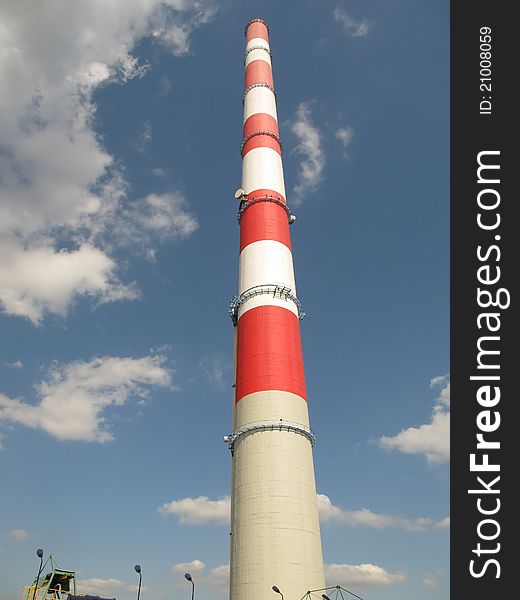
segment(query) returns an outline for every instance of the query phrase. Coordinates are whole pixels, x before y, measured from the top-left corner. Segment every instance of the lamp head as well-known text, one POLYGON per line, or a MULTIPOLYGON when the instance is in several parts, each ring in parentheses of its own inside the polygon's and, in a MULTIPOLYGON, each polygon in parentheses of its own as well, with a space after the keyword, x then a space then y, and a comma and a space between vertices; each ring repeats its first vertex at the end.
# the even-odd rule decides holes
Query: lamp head
POLYGON ((190 573, 185 573, 185 579, 191 582, 193 581, 192 577, 190 573))
POLYGON ((141 574, 141 566, 138 564, 137 563, 134 567, 135 571, 140 574, 141 574))
POLYGON ((39 558, 42 558, 43 556, 43 551, 40 547, 39 549, 37 549, 36 553, 39 558))
POLYGON ((322 598, 325 600, 330 600, 330 599, 326 594, 322 594, 322 598))
POLYGON ((273 584, 272 589, 275 593, 281 594, 280 590, 279 589, 275 584, 274 586, 273 584))

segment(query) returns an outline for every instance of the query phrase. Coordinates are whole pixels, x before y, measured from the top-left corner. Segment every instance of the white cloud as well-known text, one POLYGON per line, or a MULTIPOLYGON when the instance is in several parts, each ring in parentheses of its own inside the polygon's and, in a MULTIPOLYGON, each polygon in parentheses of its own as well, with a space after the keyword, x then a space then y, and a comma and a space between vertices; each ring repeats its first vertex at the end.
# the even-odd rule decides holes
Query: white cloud
POLYGON ((24 316, 34 322, 41 321, 45 312, 64 313, 77 294, 89 295, 97 299, 128 299, 136 296, 117 280, 115 260, 109 257, 111 244, 116 243, 111 227, 125 216, 119 204, 129 189, 116 160, 105 149, 94 128, 96 108, 92 96, 99 86, 143 76, 150 66, 139 62, 131 51, 140 39, 153 35, 176 54, 189 52, 190 35, 194 29, 211 20, 216 11, 201 1, 188 3, 183 0, 111 0, 107 2, 48 0, 34 3, 28 11, 25 3, 11 1, 0 3, 0 79, 10 82, 0 97, 0 233, 3 241, 0 253, 0 305, 8 314, 24 316), (42 288, 40 272, 53 272, 57 266, 65 265, 70 277, 62 276, 61 284, 50 290, 42 288), (16 274, 15 265, 22 265, 28 275, 21 282, 16 274), (65 257, 57 255, 65 240, 69 243, 65 257), (96 259, 93 273, 87 256, 96 259), (182 39, 174 32, 183 30, 182 39))
POLYGON ((186 201, 182 195, 178 193, 169 193, 160 195, 156 194, 150 194, 140 202, 140 209, 136 211, 135 218, 136 222, 141 230, 147 230, 148 232, 157 236, 162 240, 175 237, 180 238, 186 238, 194 232, 198 227, 198 223, 194 215, 184 210, 186 201))
POLYGON ((177 573, 181 573, 183 574, 187 572, 192 573, 197 573, 203 571, 205 567, 205 563, 197 559, 193 560, 194 561, 183 563, 179 563, 175 565, 171 568, 173 572, 177 573))
POLYGON ((430 387, 432 388, 441 385, 449 380, 449 374, 433 377, 430 381, 430 387))
POLYGON ((402 583, 407 579, 403 573, 391 573, 380 566, 369 563, 356 565, 342 564, 328 564, 324 565, 325 577, 327 585, 341 585, 344 587, 364 590, 376 587, 392 585, 402 583))
POLYGON ((223 564, 211 569, 210 573, 207 578, 207 581, 210 586, 220 592, 225 593, 229 590, 230 568, 229 564, 223 564))
MULTIPOLYGON (((350 526, 365 526, 379 529, 396 527, 414 531, 421 531, 432 526, 432 520, 427 518, 420 518, 412 520, 404 517, 374 513, 366 508, 353 511, 344 510, 332 504, 328 496, 318 493, 317 499, 320 523, 331 522, 340 523, 350 526)), ((165 516, 176 515, 180 524, 187 524, 200 525, 212 523, 223 525, 229 524, 230 520, 231 501, 230 497, 226 496, 216 500, 212 500, 205 496, 201 496, 197 498, 184 498, 165 503, 159 508, 159 512, 165 516)))
POLYGON ((341 144, 343 149, 342 151, 344 157, 347 157, 347 149, 350 145, 354 136, 354 129, 350 126, 346 126, 348 127, 344 127, 338 128, 335 132, 335 136, 341 144))
POLYGON ((387 450, 395 449, 408 454, 424 454, 427 460, 431 464, 441 463, 449 460, 450 454, 450 384, 447 376, 432 378, 431 386, 443 386, 435 402, 430 422, 417 427, 411 427, 403 430, 395 436, 382 436, 379 440, 380 445, 387 450))
POLYGON ((101 595, 105 596, 109 595, 113 597, 116 596, 116 592, 125 587, 125 585, 121 580, 113 578, 104 579, 100 578, 91 578, 87 579, 79 579, 76 583, 78 593, 82 594, 97 595, 101 595))
POLYGON ((193 524, 198 525, 211 523, 226 524, 230 522, 230 508, 231 504, 230 497, 226 496, 216 500, 211 500, 205 496, 201 496, 196 498, 186 498, 172 501, 162 505, 159 510, 164 516, 171 515, 177 515, 181 524, 193 524))
POLYGON ((295 117, 291 125, 291 130, 297 138, 298 142, 294 152, 302 157, 297 177, 297 183, 294 188, 294 193, 293 204, 299 205, 308 194, 314 192, 319 186, 323 178, 323 171, 325 164, 325 156, 322 148, 321 139, 321 135, 318 129, 311 121, 311 112, 309 103, 302 102, 298 105, 295 117))
POLYGON ((423 530, 432 524, 431 519, 421 518, 411 520, 404 517, 373 513, 373 512, 365 508, 358 510, 350 511, 344 510, 332 504, 331 499, 327 496, 319 493, 317 497, 319 515, 321 523, 331 522, 340 523, 350 526, 365 526, 380 529, 396 527, 417 531, 423 530))
POLYGON ((134 56, 130 54, 125 54, 116 61, 113 70, 113 74, 115 71, 115 79, 121 83, 125 83, 132 79, 141 78, 151 69, 151 65, 148 63, 140 64, 138 59, 134 56))
POLYGON ((423 584, 427 587, 432 587, 430 588, 436 587, 438 586, 443 575, 443 571, 438 571, 434 574, 430 573, 425 573, 425 574, 422 580, 423 584))
POLYGON ((23 368, 23 364, 22 361, 18 360, 11 363, 3 363, 10 368, 19 369, 23 368))
POLYGON ((186 582, 183 575, 190 572, 197 586, 203 586, 212 588, 215 591, 225 594, 229 591, 229 564, 225 564, 212 568, 207 574, 205 563, 198 559, 196 559, 190 562, 179 563, 171 567, 171 571, 179 575, 176 583, 177 587, 186 587, 186 582))
POLYGON ((16 541, 23 541, 27 540, 29 536, 28 532, 24 529, 14 529, 8 532, 8 536, 12 539, 16 541))
POLYGON ((371 27, 371 25, 367 19, 357 20, 350 16, 341 8, 337 7, 333 12, 334 19, 342 25, 346 33, 351 37, 365 37, 368 33, 371 27))
MULTIPOLYGON (((214 17, 217 11, 216 7, 204 5, 201 1, 191 2, 193 9, 189 20, 180 20, 175 13, 170 12, 163 10, 154 15, 154 26, 152 35, 158 38, 170 48, 174 55, 179 56, 187 54, 190 49, 190 36, 194 29, 210 22, 214 17)), ((191 4, 180 0, 176 3, 178 10, 186 9, 191 4)))
POLYGON ((448 381, 441 390, 439 395, 437 399, 437 402, 441 407, 450 408, 450 382, 448 381))
POLYGON ((450 518, 451 517, 447 516, 436 523, 435 526, 436 528, 445 529, 449 529, 451 525, 450 518))
POLYGON ((55 251, 50 245, 40 243, 29 248, 25 248, 16 242, 0 243, 0 301, 8 314, 24 316, 37 325, 41 320, 46 310, 65 316, 74 295, 92 296, 102 303, 135 298, 137 293, 133 286, 125 286, 116 278, 116 263, 99 249, 87 243, 72 251, 66 250, 55 251))
POLYGON ((413 454, 424 454, 429 463, 440 463, 449 460, 449 446, 450 412, 445 412, 437 411, 433 413, 431 421, 418 427, 412 427, 402 430, 399 434, 390 437, 384 436, 380 438, 380 442, 381 446, 387 449, 397 449, 404 453, 413 454))
POLYGON ((157 241, 163 242, 174 239, 180 240, 188 238, 199 226, 196 216, 187 210, 187 202, 183 195, 178 192, 171 192, 163 194, 150 194, 146 197, 133 202, 127 203, 127 207, 119 213, 120 219, 114 220, 113 231, 120 245, 125 247, 131 251, 142 253, 150 259, 154 260, 156 252, 155 247, 157 241))
POLYGON ((68 440, 97 442, 101 443, 111 441, 113 437, 105 411, 109 406, 122 406, 132 397, 147 397, 149 386, 171 387, 171 372, 164 367, 165 357, 160 355, 141 358, 103 357, 95 358, 88 362, 77 361, 63 365, 56 365, 51 369, 47 379, 35 386, 39 397, 38 404, 30 404, 22 399, 12 399, 0 393, 0 420, 24 425, 28 427, 42 429, 59 440, 68 440))

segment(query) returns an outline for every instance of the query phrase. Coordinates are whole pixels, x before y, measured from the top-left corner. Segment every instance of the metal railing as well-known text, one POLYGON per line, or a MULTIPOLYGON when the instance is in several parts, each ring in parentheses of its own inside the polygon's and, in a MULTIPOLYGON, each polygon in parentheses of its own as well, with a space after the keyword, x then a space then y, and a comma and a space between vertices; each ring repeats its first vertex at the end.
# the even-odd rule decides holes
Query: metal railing
POLYGON ((255 83, 246 88, 242 96, 242 104, 244 104, 245 98, 248 93, 248 92, 257 87, 265 87, 269 89, 274 95, 276 100, 276 93, 273 87, 267 83, 261 82, 257 83, 255 83))
POLYGON ((244 212, 251 206, 259 202, 271 202, 277 204, 283 208, 287 214, 290 223, 291 217, 291 213, 286 203, 278 197, 271 195, 266 195, 258 197, 253 196, 241 201, 237 215, 238 223, 240 223, 241 217, 244 212))
POLYGON ((286 422, 280 419, 278 422, 267 422, 253 423, 244 426, 228 435, 224 436, 224 440, 233 455, 236 441, 243 436, 254 432, 265 431, 283 431, 292 432, 303 436, 309 440, 312 446, 315 446, 316 438, 313 432, 308 428, 296 423, 286 422))
POLYGON ((228 311, 234 325, 236 326, 238 322, 238 314, 240 306, 250 299, 257 296, 267 294, 271 295, 275 298, 292 301, 296 307, 299 319, 302 320, 305 315, 300 302, 290 287, 283 284, 265 284, 254 286, 246 290, 241 295, 235 295, 230 301, 228 311))
POLYGON ((248 55, 251 51, 260 49, 266 51, 269 55, 272 63, 272 54, 269 48, 262 46, 258 45, 254 45, 247 49, 246 50, 244 56, 244 65, 245 63, 248 55))
POLYGON ((252 138, 259 135, 265 135, 271 137, 276 140, 279 145, 280 149, 280 153, 283 154, 283 145, 279 136, 275 132, 268 130, 255 130, 247 135, 243 140, 241 144, 240 151, 242 153, 244 147, 247 142, 252 138))

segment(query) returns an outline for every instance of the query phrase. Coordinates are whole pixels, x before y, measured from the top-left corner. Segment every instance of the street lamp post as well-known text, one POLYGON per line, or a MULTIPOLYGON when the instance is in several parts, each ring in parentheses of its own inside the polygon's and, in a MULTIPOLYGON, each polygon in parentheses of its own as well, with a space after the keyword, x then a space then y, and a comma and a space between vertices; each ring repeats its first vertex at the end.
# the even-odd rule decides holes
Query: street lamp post
POLYGON ((194 582, 192 577, 190 573, 185 573, 185 579, 189 581, 192 585, 192 591, 191 600, 194 600, 194 582))
POLYGON ((141 585, 142 577, 141 566, 138 564, 137 563, 134 567, 135 571, 139 574, 139 582, 137 600, 141 599, 140 598, 141 585))
POLYGON ((273 585, 272 588, 272 590, 276 593, 280 594, 282 598, 282 600, 284 600, 284 598, 283 594, 280 590, 276 585, 273 585))
POLYGON ((36 590, 38 586, 39 580, 43 566, 43 551, 40 547, 38 550, 37 548, 36 554, 40 559, 40 563, 38 572, 36 580, 33 591, 33 600, 35 599, 36 590))

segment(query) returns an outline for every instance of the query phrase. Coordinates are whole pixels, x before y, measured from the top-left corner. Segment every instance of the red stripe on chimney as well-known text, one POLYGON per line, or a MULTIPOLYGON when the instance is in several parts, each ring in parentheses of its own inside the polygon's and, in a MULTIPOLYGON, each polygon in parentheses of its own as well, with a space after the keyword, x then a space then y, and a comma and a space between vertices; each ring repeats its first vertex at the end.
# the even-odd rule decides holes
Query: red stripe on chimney
POLYGON ((303 361, 298 317, 291 311, 281 307, 267 305, 257 307, 243 313, 238 322, 237 347, 236 402, 251 393, 266 390, 277 390, 291 392, 306 399, 303 361))
POLYGON ((260 21, 251 22, 247 28, 246 35, 246 44, 252 39, 257 38, 261 38, 267 41, 269 41, 268 29, 264 23, 260 21))
POLYGON ((240 252, 248 245, 254 242, 262 240, 270 240, 279 241, 291 249, 290 234, 287 214, 283 207, 273 202, 259 202, 252 205, 242 213, 240 224, 240 252))
POLYGON ((265 83, 272 87, 274 87, 271 65, 263 60, 255 60, 248 64, 245 70, 245 89, 256 83, 265 83))

